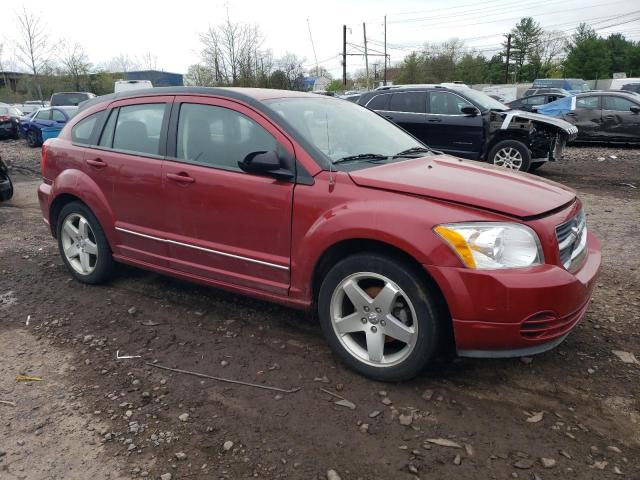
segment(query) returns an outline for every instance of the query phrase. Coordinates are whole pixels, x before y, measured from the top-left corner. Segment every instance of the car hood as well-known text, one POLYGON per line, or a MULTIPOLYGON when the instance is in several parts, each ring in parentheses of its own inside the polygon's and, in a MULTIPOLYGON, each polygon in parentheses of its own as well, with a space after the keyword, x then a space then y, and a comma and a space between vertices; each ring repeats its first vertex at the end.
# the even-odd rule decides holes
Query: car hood
POLYGON ((566 121, 559 118, 556 118, 536 113, 519 110, 509 110, 505 112, 499 112, 504 118, 502 129, 506 129, 514 118, 524 119, 552 126, 564 133, 572 139, 577 135, 578 131, 577 127, 566 121))
POLYGON ((460 159, 446 155, 431 155, 425 157, 398 162, 350 172, 350 176, 355 183, 360 186, 423 196, 466 205, 522 218, 537 216, 571 203, 575 200, 575 192, 557 183, 541 179, 532 175, 509 171, 503 168, 460 159))

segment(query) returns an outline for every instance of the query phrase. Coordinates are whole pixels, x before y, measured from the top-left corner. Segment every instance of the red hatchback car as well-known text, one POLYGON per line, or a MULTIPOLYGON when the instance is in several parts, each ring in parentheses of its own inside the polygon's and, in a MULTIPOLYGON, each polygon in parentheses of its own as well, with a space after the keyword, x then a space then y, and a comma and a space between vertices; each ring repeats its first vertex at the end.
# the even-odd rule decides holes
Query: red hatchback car
POLYGON ((44 219, 58 241, 60 252, 73 277, 84 283, 105 282, 117 261, 298 308, 317 309, 321 325, 332 349, 351 367, 371 378, 391 381, 410 378, 420 372, 440 347, 454 344, 459 356, 508 357, 541 353, 559 344, 585 314, 601 260, 599 241, 587 231, 583 206, 572 190, 534 177, 436 153, 376 113, 340 99, 288 91, 180 87, 125 92, 88 100, 56 139, 46 141, 42 155, 43 182, 38 193, 44 219))

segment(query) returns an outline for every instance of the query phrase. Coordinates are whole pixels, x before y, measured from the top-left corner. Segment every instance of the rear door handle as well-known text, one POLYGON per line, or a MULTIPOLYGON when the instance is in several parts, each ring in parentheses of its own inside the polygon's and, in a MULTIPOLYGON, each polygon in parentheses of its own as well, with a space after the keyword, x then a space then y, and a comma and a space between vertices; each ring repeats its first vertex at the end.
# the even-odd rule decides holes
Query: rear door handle
POLYGON ((433 123, 437 123, 442 122, 442 119, 438 118, 431 118, 433 119, 428 119, 427 122, 433 123))
POLYGON ((107 165, 102 159, 98 158, 94 159, 87 159, 86 162, 89 165, 98 168, 103 168, 107 166, 107 165))
POLYGON ((612 119, 617 118, 613 115, 609 115, 605 116, 605 119, 612 119))
POLYGON ((568 112, 565 114, 566 116, 575 117, 576 115, 576 114, 572 112, 568 112))
POLYGON ((193 183, 196 181, 186 173, 182 172, 178 174, 168 173, 167 172, 166 177, 170 180, 181 183, 193 183))

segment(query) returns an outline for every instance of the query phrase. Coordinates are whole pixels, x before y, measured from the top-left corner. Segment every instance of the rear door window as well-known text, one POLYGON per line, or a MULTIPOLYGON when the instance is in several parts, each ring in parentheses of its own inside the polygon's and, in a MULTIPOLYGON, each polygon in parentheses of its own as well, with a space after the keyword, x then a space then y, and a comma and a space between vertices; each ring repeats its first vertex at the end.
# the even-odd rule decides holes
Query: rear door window
POLYGON ((604 96, 603 98, 604 104, 603 109, 607 110, 618 111, 623 111, 628 112, 632 106, 636 106, 637 105, 627 99, 621 97, 613 96, 604 96))
POLYGON ((413 113, 426 113, 426 92, 399 92, 392 95, 391 96, 389 107, 389 111, 413 113))
POLYGON ((113 149, 130 152, 153 155, 159 155, 160 138, 165 110, 165 103, 131 105, 121 107, 117 118, 113 140, 113 149))
POLYGON ((65 122, 67 121, 67 117, 65 115, 62 111, 56 109, 52 109, 51 113, 52 115, 52 120, 54 121, 61 122, 65 122))

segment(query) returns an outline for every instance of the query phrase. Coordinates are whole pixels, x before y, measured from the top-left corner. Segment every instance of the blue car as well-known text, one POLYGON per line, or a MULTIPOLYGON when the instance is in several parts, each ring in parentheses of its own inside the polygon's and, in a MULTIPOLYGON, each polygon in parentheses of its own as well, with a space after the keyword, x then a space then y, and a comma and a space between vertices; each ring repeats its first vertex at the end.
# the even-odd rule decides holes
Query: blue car
POLYGON ((41 146, 46 139, 56 137, 67 122, 77 113, 78 106, 59 106, 57 107, 48 107, 39 109, 33 115, 21 118, 20 127, 20 135, 26 138, 27 144, 31 147, 36 147, 41 146))

